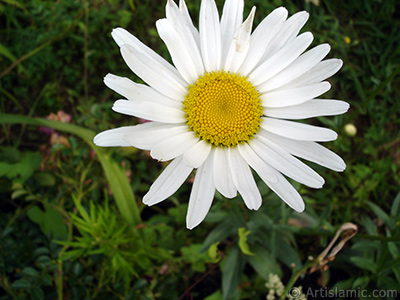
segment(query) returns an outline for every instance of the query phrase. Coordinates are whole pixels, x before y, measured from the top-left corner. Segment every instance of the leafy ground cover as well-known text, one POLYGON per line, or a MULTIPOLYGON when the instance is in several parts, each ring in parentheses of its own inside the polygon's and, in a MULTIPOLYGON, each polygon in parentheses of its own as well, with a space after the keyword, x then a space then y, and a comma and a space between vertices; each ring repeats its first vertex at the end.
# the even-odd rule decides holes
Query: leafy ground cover
MULTIPOLYGON (((323 190, 315 190, 296 185, 306 202, 306 211, 301 214, 294 213, 260 182, 264 203, 258 212, 247 211, 239 197, 229 200, 217 195, 212 208, 204 223, 191 232, 184 227, 191 182, 186 184, 170 199, 155 207, 145 207, 140 200, 164 166, 152 160, 147 153, 133 149, 99 149, 91 141, 95 133, 118 126, 132 124, 139 121, 112 112, 110 108, 118 96, 103 85, 102 78, 109 72, 140 81, 126 67, 110 35, 111 29, 120 26, 126 28, 159 53, 169 59, 166 49, 156 34, 154 22, 164 16, 165 0, 90 0, 84 1, 0 0, 0 131, 0 299, 209 299, 265 299, 277 281, 270 276, 275 273, 286 288, 281 297, 285 298, 290 288, 302 286, 309 299, 325 298, 316 290, 364 291, 350 295, 335 295, 336 299, 395 299, 400 290, 400 115, 400 45, 400 3, 395 0, 334 1, 245 0, 246 12, 257 5, 256 24, 274 8, 283 5, 292 13, 304 9, 310 12, 310 18, 303 31, 312 31, 315 37, 314 44, 328 43, 333 47, 329 56, 344 59, 344 68, 330 80, 333 87, 326 97, 346 100, 352 105, 348 114, 332 118, 319 118, 310 122, 327 125, 339 133, 339 139, 326 145, 343 157, 347 164, 346 172, 339 174, 313 165, 326 180, 323 190), (351 223, 338 239, 335 245, 355 234, 337 253, 323 252, 334 238, 336 232, 346 223, 351 223)), ((195 23, 200 0, 187 2, 195 23)))

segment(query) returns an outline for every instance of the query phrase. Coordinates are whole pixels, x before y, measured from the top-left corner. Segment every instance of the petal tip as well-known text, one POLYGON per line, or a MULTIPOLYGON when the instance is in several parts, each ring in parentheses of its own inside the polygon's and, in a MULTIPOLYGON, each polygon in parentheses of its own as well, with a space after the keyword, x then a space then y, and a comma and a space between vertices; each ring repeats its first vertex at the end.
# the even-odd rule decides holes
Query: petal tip
POLYGON ((99 141, 100 137, 99 139, 99 135, 102 133, 97 134, 93 139, 93 143, 97 146, 100 146, 99 141))
POLYGON ((305 208, 305 205, 303 201, 299 206, 293 207, 293 208, 296 212, 300 213, 304 212, 305 208))

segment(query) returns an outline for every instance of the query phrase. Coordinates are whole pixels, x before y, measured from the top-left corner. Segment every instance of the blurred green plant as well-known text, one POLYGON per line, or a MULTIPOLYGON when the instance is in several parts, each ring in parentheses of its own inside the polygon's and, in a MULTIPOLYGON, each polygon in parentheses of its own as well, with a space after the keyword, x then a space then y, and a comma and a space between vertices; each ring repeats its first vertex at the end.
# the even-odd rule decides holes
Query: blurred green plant
POLYGON ((129 224, 134 226, 140 224, 141 222, 140 214, 127 178, 120 166, 108 156, 104 150, 94 145, 92 141, 95 133, 87 129, 71 124, 37 118, 32 118, 24 116, 0 114, 0 123, 5 124, 27 124, 39 126, 44 126, 74 134, 82 138, 85 142, 89 144, 96 153, 103 167, 105 175, 108 180, 110 187, 113 191, 116 202, 121 214, 125 217, 129 224))
MULTIPOLYGON (((313 32, 316 44, 327 42, 333 47, 329 56, 344 59, 344 68, 330 80, 335 87, 326 97, 348 100, 352 109, 344 116, 314 120, 315 125, 325 124, 339 132, 339 139, 327 146, 344 157, 349 168, 341 175, 312 166, 326 178, 325 189, 313 190, 296 185, 306 200, 306 212, 300 215, 292 212, 261 184, 264 206, 257 212, 246 212, 240 198, 228 200, 218 195, 210 213, 201 227, 189 232, 184 228, 189 188, 184 186, 168 200, 156 207, 145 207, 138 202, 160 170, 146 154, 127 149, 98 149, 90 142, 95 132, 137 122, 111 112, 112 101, 116 96, 103 85, 101 78, 109 72, 139 80, 121 61, 120 55, 110 36, 110 31, 117 26, 125 27, 161 55, 169 59, 167 51, 154 28, 154 21, 165 16, 165 1, 86 0, 82 1, 0 0, 0 112, 0 195, 0 300, 21 299, 141 299, 264 299, 269 292, 265 284, 272 273, 277 275, 285 286, 359 288, 399 290, 399 176, 400 114, 399 98, 400 46, 396 42, 400 39, 399 6, 397 0, 333 1, 319 0, 319 6, 301 1, 263 0, 245 1, 245 13, 256 5, 255 27, 268 12, 281 5, 286 6, 291 14, 306 8, 311 17, 303 30, 313 32), (359 231, 325 268, 309 274, 318 254, 327 247, 339 225, 347 222, 357 223, 359 231), (45 134, 37 130, 39 126, 53 127, 65 135, 65 144, 53 144, 45 134), (62 109, 73 116, 73 125, 33 117, 48 115, 62 109), (355 135, 347 135, 344 126, 350 122, 358 130, 355 135), (131 267, 137 276, 128 275, 131 267), (59 245, 60 240, 72 244, 59 245)), ((186 3, 196 24, 200 0, 186 3)), ((217 0, 221 9, 225 0, 217 0)))

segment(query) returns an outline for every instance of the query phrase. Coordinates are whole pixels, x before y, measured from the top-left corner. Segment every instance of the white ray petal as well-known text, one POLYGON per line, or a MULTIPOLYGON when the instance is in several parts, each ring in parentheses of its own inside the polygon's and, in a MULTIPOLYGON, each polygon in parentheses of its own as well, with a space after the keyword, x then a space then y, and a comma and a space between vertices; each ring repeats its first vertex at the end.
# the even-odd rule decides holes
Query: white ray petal
POLYGON ((315 100, 311 100, 301 104, 285 107, 270 107, 264 110, 264 114, 269 117, 285 119, 303 119, 320 116, 326 116, 339 115, 347 112, 350 106, 349 104, 345 102, 340 100, 322 99, 317 99, 315 100))
POLYGON ((293 62, 300 54, 304 52, 311 43, 313 39, 313 35, 309 32, 307 32, 300 35, 292 41, 286 44, 285 46, 263 63, 252 71, 249 78, 253 85, 259 85, 263 83, 274 76, 285 68, 293 62))
POLYGON ((263 19, 261 23, 255 29, 250 38, 250 43, 248 52, 244 61, 240 67, 238 71, 241 74, 249 74, 260 61, 271 40, 276 33, 283 24, 287 17, 288 12, 285 8, 281 7, 271 12, 267 17, 263 19))
POLYGON ((259 97, 262 101, 262 106, 269 108, 272 107, 283 107, 295 105, 300 104, 319 96, 328 91, 331 87, 330 82, 322 82, 311 85, 299 87, 299 88, 279 90, 265 93, 264 93, 259 97))
MULTIPOLYGON (((113 38, 120 48, 124 45, 129 45, 134 48, 139 52, 143 54, 151 60, 155 62, 159 65, 160 69, 165 69, 164 73, 170 73, 171 78, 179 77, 179 74, 175 68, 168 62, 153 50, 144 44, 138 39, 133 35, 126 30, 122 28, 113 29, 111 34, 113 38)), ((180 81, 177 79, 178 83, 180 81)))
POLYGON ((197 45, 193 44, 196 42, 190 40, 176 30, 172 24, 168 19, 161 19, 156 22, 156 25, 159 35, 166 45, 168 49, 174 64, 183 78, 185 79, 188 84, 192 84, 196 81, 198 77, 204 73, 204 69, 201 60, 200 54, 198 51, 197 45), (197 56, 195 54, 197 50, 197 56))
POLYGON ((184 2, 180 10, 173 0, 168 0, 166 8, 166 16, 176 30, 180 36, 193 61, 196 66, 197 73, 201 76, 204 72, 204 68, 200 51, 199 34, 197 30, 194 26, 188 14, 187 8, 184 2))
POLYGON ((181 156, 173 160, 163 171, 151 186, 149 190, 143 198, 143 203, 150 206, 158 203, 166 199, 176 192, 178 189, 184 182, 190 174, 193 168, 188 167, 182 160, 181 156))
POLYGON ((319 63, 314 67, 301 76, 295 79, 284 86, 285 89, 288 89, 301 86, 308 85, 320 82, 332 76, 341 68, 343 64, 342 60, 333 58, 335 59, 331 59, 325 60, 319 63))
POLYGON ((189 201, 187 216, 186 218, 187 228, 191 230, 202 222, 207 214, 211 206, 214 196, 215 192, 215 188, 213 180, 213 173, 212 158, 213 157, 209 156, 205 163, 197 170, 192 189, 189 201))
POLYGON ((104 131, 96 135, 93 140, 93 143, 98 146, 105 147, 113 147, 117 146, 122 147, 130 147, 132 146, 123 139, 123 136, 131 131, 132 131, 135 126, 124 126, 126 127, 121 127, 104 131))
POLYGON ((130 69, 152 87, 159 92, 175 100, 182 101, 182 100, 187 92, 186 85, 187 85, 181 76, 173 73, 151 57, 145 53, 137 51, 134 47, 126 44, 121 47, 121 54, 130 69))
POLYGON ((211 150, 211 146, 206 142, 200 139, 197 143, 190 148, 184 153, 183 158, 184 162, 189 166, 195 168, 199 168, 209 156, 211 150))
POLYGON ((242 197, 245 203, 248 208, 254 210, 258 210, 262 203, 262 199, 256 183, 253 176, 250 168, 237 149, 228 148, 228 158, 234 184, 235 184, 236 188, 242 197))
POLYGON ((218 11, 214 0, 203 0, 201 3, 199 20, 200 38, 201 51, 205 68, 207 72, 215 71, 219 70, 221 65, 221 36, 219 18, 218 11))
POLYGON ((227 54, 224 70, 226 71, 237 72, 237 71, 243 62, 247 55, 249 49, 250 41, 250 37, 254 16, 255 12, 255 8, 254 6, 248 17, 242 25, 238 29, 236 32, 233 40, 227 54))
POLYGON ((182 123, 186 121, 185 114, 182 110, 177 109, 156 103, 141 101, 117 100, 114 104, 112 108, 116 112, 152 121, 167 123, 182 123))
POLYGON ((330 46, 327 44, 321 44, 306 52, 299 57, 291 64, 275 76, 270 79, 258 87, 259 91, 267 92, 275 89, 280 87, 293 80, 301 76, 316 65, 328 54, 330 50, 330 46))
POLYGON ((222 64, 224 64, 224 61, 228 54, 229 49, 231 46, 235 33, 242 23, 243 19, 243 15, 244 1, 242 0, 226 0, 223 9, 221 20, 221 28, 222 50, 222 64))
POLYGON ((213 151, 214 152, 213 159, 213 171, 215 186, 220 193, 227 198, 234 198, 237 194, 237 190, 233 182, 232 176, 232 172, 231 172, 227 154, 225 150, 217 146, 213 151))
POLYGON ((263 180, 265 182, 271 183, 275 183, 279 180, 275 173, 271 171, 272 167, 269 165, 256 154, 251 148, 248 143, 244 143, 237 146, 240 153, 245 160, 260 176, 263 180))
POLYGON ((198 47, 199 49, 200 47, 200 42, 199 33, 196 27, 194 26, 188 10, 186 4, 184 0, 180 0, 179 3, 179 9, 185 21, 186 26, 188 27, 192 34, 195 40, 198 47))
POLYGON ((330 150, 317 143, 308 141, 298 141, 282 137, 263 130, 262 131, 262 136, 278 145, 290 153, 294 155, 318 164, 327 168, 340 172, 345 170, 346 165, 342 158, 330 150))
POLYGON ((300 195, 294 187, 283 177, 281 173, 260 158, 248 144, 244 144, 238 146, 239 151, 243 157, 247 162, 257 173, 263 181, 267 184, 270 189, 274 192, 290 207, 298 212, 304 211, 305 206, 303 201, 300 195))
POLYGON ((275 170, 275 173, 278 178, 278 183, 270 183, 269 186, 287 205, 299 213, 304 211, 305 207, 304 201, 299 193, 281 173, 275 170))
POLYGON ((323 178, 308 166, 288 153, 288 152, 269 140, 260 135, 258 135, 256 139, 251 140, 250 146, 262 159, 282 173, 291 178, 301 183, 313 188, 321 188, 325 182, 323 178))
POLYGON ((196 144, 199 138, 195 137, 194 132, 190 131, 186 131, 186 132, 176 135, 169 137, 152 147, 150 154, 153 158, 162 161, 167 161, 172 159, 182 154, 196 144))
POLYGON ((107 74, 104 79, 104 83, 111 89, 123 96, 132 101, 137 101, 154 102, 177 109, 182 109, 182 103, 166 96, 161 94, 152 88, 146 85, 142 84, 138 84, 125 77, 121 77, 111 74, 107 74))
POLYGON ((290 42, 297 37, 301 29, 307 21, 309 16, 307 12, 303 11, 297 13, 293 15, 288 19, 287 19, 283 25, 274 36, 265 51, 262 58, 261 57, 260 63, 268 59, 278 51, 286 44, 290 42))
POLYGON ((145 150, 149 150, 157 144, 166 139, 173 136, 181 134, 187 132, 187 125, 181 125, 167 124, 155 122, 149 122, 139 125, 133 126, 132 130, 123 135, 123 139, 128 143, 133 146, 137 148, 145 150))
POLYGON ((270 132, 289 138, 297 140, 314 141, 318 141, 323 142, 336 140, 337 136, 337 133, 330 129, 291 121, 282 120, 263 117, 263 121, 261 123, 261 127, 270 132))

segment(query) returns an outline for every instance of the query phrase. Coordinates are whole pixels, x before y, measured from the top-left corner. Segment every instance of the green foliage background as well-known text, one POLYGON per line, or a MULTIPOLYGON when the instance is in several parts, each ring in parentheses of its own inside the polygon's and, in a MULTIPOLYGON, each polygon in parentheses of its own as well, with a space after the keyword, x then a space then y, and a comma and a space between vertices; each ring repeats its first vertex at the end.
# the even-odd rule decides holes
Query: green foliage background
MULTIPOLYGON (((102 79, 108 72, 140 81, 124 63, 110 35, 112 28, 123 26, 164 57, 170 59, 155 29, 154 21, 164 17, 165 0, 90 0, 84 1, 0 0, 0 300, 17 299, 209 299, 265 299, 269 289, 264 285, 270 274, 277 274, 287 287, 302 285, 303 291, 320 289, 367 290, 367 295, 357 295, 361 299, 368 298, 374 290, 390 290, 400 292, 400 173, 400 42, 400 4, 397 0, 320 1, 319 6, 300 0, 245 0, 245 14, 254 4, 257 8, 255 26, 273 9, 283 4, 291 14, 306 9, 311 17, 303 30, 314 33, 314 44, 329 43, 332 47, 329 57, 343 58, 344 66, 330 81, 333 87, 325 97, 347 100, 352 106, 345 116, 309 120, 313 124, 326 125, 339 133, 339 138, 326 146, 343 157, 347 164, 346 172, 337 173, 312 165, 326 180, 323 190, 315 190, 293 183, 306 200, 306 212, 299 214, 291 211, 262 182, 258 183, 265 202, 259 212, 247 211, 239 197, 229 200, 217 195, 210 213, 202 224, 191 232, 184 227, 191 182, 186 184, 168 200, 154 207, 144 207, 141 199, 164 166, 151 159, 147 153, 133 149, 99 149, 91 141, 95 133, 122 125, 135 124, 137 120, 112 112, 110 108, 118 96, 103 84, 102 79), (346 221, 358 225, 358 232, 325 268, 310 274, 310 267, 319 264, 316 259, 332 239, 337 229, 346 221), (70 124, 44 119, 50 114, 61 110, 73 117, 70 124), (57 129, 58 144, 39 127, 57 129), (354 124, 358 133, 353 136, 345 132, 345 124, 354 124)), ((200 1, 187 0, 187 4, 196 25, 200 1)), ((378 299, 395 299, 394 294, 382 293, 378 299)), ((218 7, 222 9, 223 1, 217 0, 218 7)))

